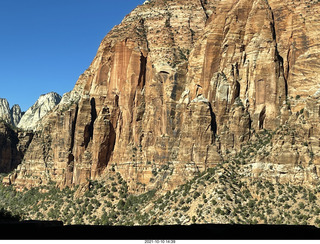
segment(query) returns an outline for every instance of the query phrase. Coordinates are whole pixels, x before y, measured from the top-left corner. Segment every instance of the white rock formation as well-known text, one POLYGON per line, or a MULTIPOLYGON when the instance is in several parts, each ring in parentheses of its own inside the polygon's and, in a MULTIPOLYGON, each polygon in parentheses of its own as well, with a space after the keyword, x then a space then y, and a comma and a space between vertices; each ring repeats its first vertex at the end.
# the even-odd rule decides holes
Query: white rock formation
POLYGON ((8 101, 6 99, 0 98, 0 120, 4 120, 6 123, 10 123, 11 125, 11 120, 10 109, 8 101))
POLYGON ((13 105, 13 106, 10 111, 11 117, 11 121, 14 126, 17 127, 17 126, 21 119, 22 115, 21 109, 19 105, 17 104, 13 105))
POLYGON ((61 100, 61 96, 58 94, 54 92, 50 92, 50 93, 42 95, 39 98, 33 106, 29 108, 26 112, 22 117, 18 125, 19 128, 27 130, 34 130, 38 122, 49 112, 58 104, 59 104, 61 100))

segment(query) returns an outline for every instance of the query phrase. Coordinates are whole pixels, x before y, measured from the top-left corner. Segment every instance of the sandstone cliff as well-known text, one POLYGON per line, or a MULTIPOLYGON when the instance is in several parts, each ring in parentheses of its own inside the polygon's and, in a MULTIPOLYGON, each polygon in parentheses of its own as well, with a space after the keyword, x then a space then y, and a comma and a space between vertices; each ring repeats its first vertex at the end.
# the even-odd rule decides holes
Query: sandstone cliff
POLYGON ((14 169, 20 164, 29 145, 33 137, 33 133, 17 130, 19 131, 14 131, 8 124, 4 122, 0 122, 0 173, 9 173, 14 169))
POLYGON ((52 92, 47 94, 41 95, 34 105, 31 106, 24 114, 18 124, 18 127, 22 129, 29 130, 33 130, 37 127, 37 123, 61 101, 61 96, 54 92, 52 92))
POLYGON ((213 166, 237 154, 250 142, 256 140, 256 132, 266 130, 278 133, 271 146, 266 144, 261 150, 269 153, 252 154, 248 162, 249 167, 244 175, 249 179, 253 177, 268 178, 277 181, 314 185, 318 181, 319 169, 319 99, 320 78, 319 39, 320 2, 316 1, 238 0, 188 0, 165 1, 153 0, 139 6, 134 10, 104 38, 91 65, 78 80, 73 91, 65 96, 62 103, 45 116, 24 158, 23 163, 8 179, 18 186, 31 186, 53 181, 60 186, 72 186, 105 176, 108 168, 120 172, 129 185, 130 191, 143 191, 157 187, 167 190, 190 179, 195 174, 213 166), (274 166, 269 174, 270 164, 274 166))

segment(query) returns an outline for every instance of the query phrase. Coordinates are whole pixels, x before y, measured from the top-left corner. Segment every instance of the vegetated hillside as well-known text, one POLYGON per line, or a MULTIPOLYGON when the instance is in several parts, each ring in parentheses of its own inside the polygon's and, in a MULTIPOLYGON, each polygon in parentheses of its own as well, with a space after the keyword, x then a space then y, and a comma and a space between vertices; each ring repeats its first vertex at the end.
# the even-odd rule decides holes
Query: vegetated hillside
MULTIPOLYGON (((288 184, 274 183, 267 180, 257 180, 250 177, 251 172, 250 155, 253 159, 259 153, 260 149, 264 148, 270 144, 275 134, 268 131, 264 131, 256 135, 256 139, 237 155, 228 157, 228 159, 215 167, 205 171, 191 180, 171 191, 165 192, 160 189, 155 189, 142 194, 129 194, 127 182, 118 173, 110 168, 109 177, 98 181, 88 181, 86 188, 76 187, 75 189, 65 188, 61 190, 57 188, 52 184, 18 192, 12 187, 0 187, 0 207, 24 219, 43 220, 60 220, 67 224, 108 225, 187 225, 195 223, 248 224, 276 224, 299 225, 311 225, 320 226, 320 187, 310 188, 288 184)), ((158 173, 165 172, 170 173, 170 164, 162 167, 158 172, 154 171, 153 176, 157 177, 158 173)))

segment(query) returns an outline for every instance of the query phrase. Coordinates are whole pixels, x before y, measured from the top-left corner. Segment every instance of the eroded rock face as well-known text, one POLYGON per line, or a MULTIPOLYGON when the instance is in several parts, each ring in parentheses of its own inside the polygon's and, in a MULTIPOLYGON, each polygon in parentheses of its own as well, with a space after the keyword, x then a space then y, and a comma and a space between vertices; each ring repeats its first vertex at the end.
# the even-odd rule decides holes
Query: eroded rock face
POLYGON ((11 123, 10 109, 8 101, 6 99, 0 98, 0 119, 4 121, 9 124, 11 123))
MULTIPOLYGON (((91 65, 79 79, 74 90, 62 98, 63 102, 44 117, 38 131, 27 152, 23 164, 17 169, 14 183, 18 186, 31 186, 52 180, 61 186, 85 183, 89 179, 103 177, 106 168, 112 168, 121 173, 128 183, 132 191, 143 191, 156 187, 170 189, 192 177, 196 173, 223 161, 230 154, 235 155, 256 132, 265 129, 274 130, 284 125, 296 126, 303 113, 309 133, 302 122, 300 132, 294 135, 294 144, 274 148, 269 158, 260 159, 261 165, 270 162, 274 164, 293 165, 309 161, 293 146, 298 141, 312 140, 319 130, 319 116, 317 95, 307 98, 318 91, 320 67, 318 26, 320 2, 286 2, 273 0, 175 1, 146 1, 134 10, 104 38, 91 65), (305 112, 299 113, 303 107, 305 112)), ((262 178, 267 170, 257 170, 255 175, 262 178)), ((312 179, 306 174, 302 175, 304 182, 312 179)), ((287 179, 292 176, 290 167, 287 179)), ((316 164, 316 156, 311 164, 316 164)))
POLYGON ((16 128, 21 119, 22 115, 21 109, 19 105, 17 104, 15 104, 11 109, 10 111, 12 124, 13 124, 16 128))
POLYGON ((0 98, 0 119, 8 124, 9 124, 15 127, 17 126, 21 118, 22 114, 20 106, 16 104, 10 109, 8 101, 5 99, 0 98))
POLYGON ((20 164, 29 145, 32 139, 33 135, 31 132, 14 131, 9 125, 3 122, 0 122, 0 173, 9 173, 14 169, 20 164))
POLYGON ((27 110, 22 117, 18 124, 18 127, 22 129, 28 130, 32 130, 36 129, 37 125, 37 123, 61 101, 61 96, 56 93, 52 92, 47 94, 41 95, 34 105, 27 110))

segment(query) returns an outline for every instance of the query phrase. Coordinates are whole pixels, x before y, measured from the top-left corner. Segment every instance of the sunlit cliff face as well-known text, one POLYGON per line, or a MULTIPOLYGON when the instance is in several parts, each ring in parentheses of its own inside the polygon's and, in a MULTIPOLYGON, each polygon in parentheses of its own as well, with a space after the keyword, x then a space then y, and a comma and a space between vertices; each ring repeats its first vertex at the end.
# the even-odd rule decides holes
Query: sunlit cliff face
POLYGON ((315 1, 297 3, 271 0, 209 1, 160 1, 154 0, 137 7, 104 38, 91 65, 78 80, 73 91, 65 96, 59 106, 43 119, 21 165, 5 181, 19 187, 45 184, 51 180, 63 187, 85 183, 89 179, 104 178, 112 167, 128 182, 130 191, 144 191, 158 187, 169 190, 208 168, 213 167, 239 152, 259 131, 268 130, 274 131, 285 125, 294 129, 290 135, 280 135, 267 150, 269 154, 253 155, 247 159, 252 168, 251 176, 298 183, 314 184, 318 180, 320 147, 316 136, 319 130, 319 109, 318 98, 320 62, 318 49, 319 37, 319 4, 315 1), (312 158, 305 156, 306 150, 314 152, 312 158), (303 165, 303 172, 296 171, 296 165, 303 165), (275 170, 270 173, 267 164, 273 164, 275 170))

